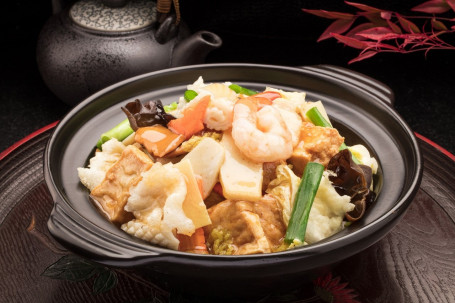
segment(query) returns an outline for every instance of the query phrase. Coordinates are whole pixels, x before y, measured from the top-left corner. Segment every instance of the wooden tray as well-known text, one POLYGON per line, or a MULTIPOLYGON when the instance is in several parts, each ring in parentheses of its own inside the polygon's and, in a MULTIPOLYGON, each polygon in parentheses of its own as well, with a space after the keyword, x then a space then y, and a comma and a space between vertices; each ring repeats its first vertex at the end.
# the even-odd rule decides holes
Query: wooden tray
MULTIPOLYGON (((0 154, 0 302, 206 302, 202 297, 195 298, 182 294, 169 294, 132 272, 101 267, 72 255, 53 241, 47 230, 46 223, 53 204, 52 199, 43 180, 43 152, 55 123, 30 135, 0 154)), ((265 295, 261 302, 332 302, 373 302, 455 302, 455 157, 427 139, 418 135, 424 160, 424 172, 420 190, 401 222, 383 239, 366 250, 342 262, 329 274, 286 294, 265 295)))

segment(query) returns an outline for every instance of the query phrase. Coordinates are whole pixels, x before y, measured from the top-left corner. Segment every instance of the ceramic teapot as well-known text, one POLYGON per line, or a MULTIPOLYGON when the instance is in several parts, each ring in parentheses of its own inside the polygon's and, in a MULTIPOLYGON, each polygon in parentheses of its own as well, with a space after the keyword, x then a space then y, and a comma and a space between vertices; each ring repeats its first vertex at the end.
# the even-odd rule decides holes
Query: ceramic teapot
POLYGON ((183 22, 179 22, 179 14, 160 14, 157 10, 157 3, 150 0, 80 0, 68 6, 53 0, 54 15, 45 23, 40 33, 37 44, 37 64, 43 80, 53 93, 67 104, 74 105, 95 92, 112 84, 136 75, 170 67, 193 64, 203 63, 207 54, 212 50, 221 46, 222 41, 216 34, 206 31, 200 31, 191 35, 188 28, 183 22))

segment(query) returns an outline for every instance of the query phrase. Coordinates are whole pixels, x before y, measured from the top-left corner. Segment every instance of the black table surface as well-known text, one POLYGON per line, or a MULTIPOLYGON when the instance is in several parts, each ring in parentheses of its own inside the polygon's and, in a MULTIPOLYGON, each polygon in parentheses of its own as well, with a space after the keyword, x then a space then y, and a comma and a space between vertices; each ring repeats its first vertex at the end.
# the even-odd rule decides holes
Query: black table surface
MULTIPOLYGON (((395 95, 395 108, 404 118, 414 131, 430 139, 450 152, 455 154, 455 105, 455 86, 453 82, 455 54, 454 50, 430 51, 426 56, 422 53, 406 54, 387 53, 350 65, 347 62, 358 54, 357 50, 351 49, 333 41, 316 42, 317 38, 331 21, 302 13, 301 8, 319 8, 345 10, 346 6, 333 0, 323 4, 313 1, 294 1, 290 4, 274 7, 271 1, 266 2, 248 1, 250 8, 260 7, 256 14, 249 16, 245 13, 234 13, 227 4, 219 1, 215 8, 213 1, 190 1, 181 1, 182 12, 191 30, 206 29, 217 33, 223 40, 223 46, 209 54, 206 62, 246 62, 294 66, 324 64, 333 64, 357 71, 381 81, 390 87, 395 95), (220 18, 206 10, 224 11, 224 18, 220 18)), ((0 21, 4 30, 0 50, 1 54, 0 65, 0 152, 32 132, 62 118, 71 108, 56 97, 45 85, 38 70, 35 57, 37 36, 44 23, 51 15, 51 1, 41 1, 22 0, 8 2, 4 11, 9 13, 0 21)), ((407 1, 394 8, 399 9, 415 6, 420 1, 407 1)), ((240 1, 232 1, 231 5, 240 5, 240 1)))

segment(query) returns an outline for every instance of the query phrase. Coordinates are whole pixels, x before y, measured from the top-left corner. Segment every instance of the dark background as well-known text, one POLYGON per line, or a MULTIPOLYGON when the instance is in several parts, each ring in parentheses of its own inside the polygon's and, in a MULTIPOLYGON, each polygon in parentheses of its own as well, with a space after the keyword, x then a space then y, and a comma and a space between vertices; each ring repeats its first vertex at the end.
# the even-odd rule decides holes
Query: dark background
MULTIPOLYGON (((182 16, 192 31, 204 29, 217 33, 223 40, 223 46, 209 55, 206 62, 246 62, 297 66, 301 65, 332 64, 352 69, 374 78, 390 86, 395 94, 395 107, 413 129, 455 154, 454 107, 455 91, 453 72, 455 51, 434 50, 428 53, 400 54, 390 53, 377 55, 364 61, 348 65, 348 61, 357 56, 358 51, 342 45, 333 40, 316 43, 317 38, 332 21, 304 13, 300 8, 335 10, 346 12, 353 12, 352 8, 341 1, 238 1, 180 0, 182 16)), ((62 102, 45 86, 38 71, 35 56, 37 39, 41 28, 52 13, 51 0, 19 0, 2 2, 0 23, 3 30, 2 34, 0 70, 0 152, 33 131, 62 118, 71 107, 62 102)), ((379 1, 357 1, 406 14, 414 14, 409 9, 423 1, 408 1, 397 3, 383 3, 379 1)))

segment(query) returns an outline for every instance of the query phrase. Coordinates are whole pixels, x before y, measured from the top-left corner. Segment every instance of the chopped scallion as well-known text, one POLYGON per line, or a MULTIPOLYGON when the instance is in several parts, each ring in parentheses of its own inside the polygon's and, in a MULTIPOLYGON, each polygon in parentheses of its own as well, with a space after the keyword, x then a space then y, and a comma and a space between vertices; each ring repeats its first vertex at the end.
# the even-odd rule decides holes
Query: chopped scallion
POLYGON ((237 93, 239 94, 243 94, 249 96, 257 94, 258 92, 242 87, 236 84, 232 84, 228 87, 237 93))
POLYGON ((115 138, 120 141, 124 140, 127 137, 135 131, 131 128, 131 127, 128 119, 125 119, 110 130, 106 132, 101 135, 99 140, 97 143, 97 148, 101 149, 102 144, 103 144, 113 138, 115 138))
POLYGON ((192 90, 186 90, 184 93, 184 99, 188 102, 194 99, 198 94, 196 91, 192 90))
POLYGON ((328 127, 332 128, 332 126, 330 122, 325 119, 325 118, 320 112, 317 107, 313 107, 307 111, 306 114, 306 115, 311 121, 314 125, 324 127, 328 127))
POLYGON ((168 105, 166 105, 163 107, 166 113, 174 110, 177 109, 178 103, 176 102, 174 102, 168 105))

